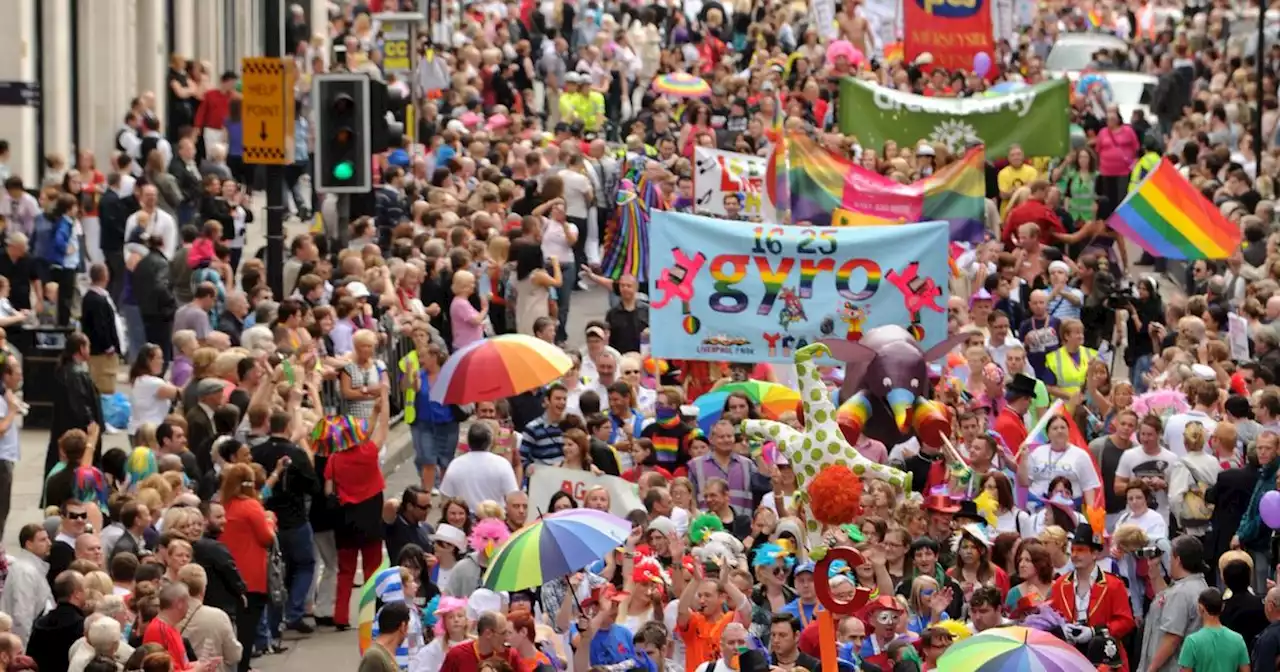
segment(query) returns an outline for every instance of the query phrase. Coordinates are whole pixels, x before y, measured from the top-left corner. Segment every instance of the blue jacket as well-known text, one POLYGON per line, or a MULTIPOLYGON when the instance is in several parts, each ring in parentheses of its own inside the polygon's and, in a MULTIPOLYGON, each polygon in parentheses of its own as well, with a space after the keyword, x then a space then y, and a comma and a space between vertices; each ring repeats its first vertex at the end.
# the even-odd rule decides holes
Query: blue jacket
POLYGON ((54 266, 70 269, 78 268, 80 261, 79 242, 75 232, 75 223, 69 216, 63 216, 53 223, 48 245, 43 251, 45 261, 54 266), (70 244, 71 249, 67 250, 70 244))

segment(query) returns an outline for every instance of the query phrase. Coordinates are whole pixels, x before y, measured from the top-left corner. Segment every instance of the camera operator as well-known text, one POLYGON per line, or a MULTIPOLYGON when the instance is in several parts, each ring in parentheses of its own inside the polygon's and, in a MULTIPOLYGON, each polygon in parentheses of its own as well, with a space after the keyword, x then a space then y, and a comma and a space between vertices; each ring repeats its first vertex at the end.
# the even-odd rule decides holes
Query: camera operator
POLYGON ((1085 343, 1088 347, 1097 349, 1103 340, 1111 341, 1115 323, 1115 314, 1117 310, 1128 307, 1131 301, 1112 273, 1108 259, 1100 252, 1088 252, 1081 256, 1078 266, 1078 287, 1084 296, 1081 312, 1081 319, 1085 326, 1085 343))
POLYGON ((1173 540, 1170 554, 1169 573, 1172 583, 1166 584, 1158 561, 1148 560, 1148 573, 1158 593, 1147 616, 1143 633, 1140 662, 1136 669, 1163 672, 1178 669, 1178 657, 1184 638, 1202 626, 1197 606, 1200 593, 1208 587, 1203 575, 1204 561, 1204 549, 1199 539, 1185 534, 1173 540))

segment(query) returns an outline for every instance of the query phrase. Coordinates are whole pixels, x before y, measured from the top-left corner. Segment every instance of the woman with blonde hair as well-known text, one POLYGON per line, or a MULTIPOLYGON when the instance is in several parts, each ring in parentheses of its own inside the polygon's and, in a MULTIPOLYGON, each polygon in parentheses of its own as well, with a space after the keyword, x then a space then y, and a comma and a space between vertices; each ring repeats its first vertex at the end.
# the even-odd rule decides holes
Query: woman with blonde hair
POLYGON ((1054 568, 1055 576, 1059 576, 1071 572, 1073 568, 1069 551, 1069 537, 1067 531, 1057 525, 1049 525, 1042 528, 1037 538, 1049 552, 1051 563, 1054 568))
POLYGON ((481 295, 479 299, 480 308, 476 309, 472 304, 470 298, 476 292, 477 282, 474 274, 466 270, 458 270, 453 274, 452 281, 453 298, 450 307, 450 321, 452 332, 452 346, 456 351, 470 344, 484 339, 484 325, 488 317, 489 307, 487 298, 481 295))
POLYGON ((945 610, 951 600, 946 591, 941 589, 937 580, 930 576, 921 575, 916 577, 911 581, 908 601, 908 609, 907 628, 913 633, 918 634, 931 625, 946 619, 950 616, 945 610))

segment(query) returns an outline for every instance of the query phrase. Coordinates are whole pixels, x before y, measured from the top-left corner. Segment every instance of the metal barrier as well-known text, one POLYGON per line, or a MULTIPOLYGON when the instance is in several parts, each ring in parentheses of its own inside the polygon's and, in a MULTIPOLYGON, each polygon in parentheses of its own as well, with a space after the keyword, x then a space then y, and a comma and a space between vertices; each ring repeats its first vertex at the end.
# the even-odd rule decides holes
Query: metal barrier
MULTIPOLYGON (((414 348, 411 337, 395 332, 393 320, 388 316, 378 323, 378 333, 387 337, 378 345, 375 356, 381 370, 387 376, 389 387, 390 421, 393 425, 399 423, 404 417, 404 381, 399 370, 399 361, 414 348)), ((342 397, 338 379, 325 381, 322 388, 321 399, 327 416, 346 415, 350 403, 342 397)))

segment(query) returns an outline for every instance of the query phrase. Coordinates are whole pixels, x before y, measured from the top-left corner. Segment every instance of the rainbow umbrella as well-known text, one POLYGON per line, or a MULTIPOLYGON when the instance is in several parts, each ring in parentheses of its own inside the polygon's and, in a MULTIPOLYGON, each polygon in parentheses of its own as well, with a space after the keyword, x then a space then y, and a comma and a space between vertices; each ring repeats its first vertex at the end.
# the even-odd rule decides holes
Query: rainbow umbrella
POLYGON ((453 353, 442 368, 430 390, 431 400, 446 404, 465 404, 510 397, 553 382, 572 367, 572 362, 562 350, 554 345, 527 335, 509 334, 485 339, 471 344, 453 353))
POLYGON ((727 384, 697 398, 693 403, 698 409, 698 427, 708 434, 712 427, 721 417, 726 399, 732 392, 743 392, 759 407, 760 415, 768 419, 777 420, 785 412, 795 412, 800 398, 799 392, 784 385, 762 381, 750 380, 744 382, 727 384))
POLYGON ((711 86, 701 78, 687 73, 677 72, 657 77, 652 84, 652 88, 659 93, 675 97, 688 98, 699 98, 709 96, 711 92, 711 86))
POLYGON ((544 516, 514 533, 493 555, 483 579, 483 587, 496 591, 518 591, 541 585, 580 570, 599 560, 626 541, 632 529, 631 522, 611 514, 589 509, 570 509, 544 516))
POLYGON ((1097 667, 1071 645, 1045 632, 1019 626, 1012 626, 988 630, 953 644, 938 661, 937 669, 953 672, 1001 672, 1019 670, 1038 672, 1096 672, 1097 667))

